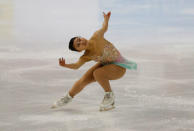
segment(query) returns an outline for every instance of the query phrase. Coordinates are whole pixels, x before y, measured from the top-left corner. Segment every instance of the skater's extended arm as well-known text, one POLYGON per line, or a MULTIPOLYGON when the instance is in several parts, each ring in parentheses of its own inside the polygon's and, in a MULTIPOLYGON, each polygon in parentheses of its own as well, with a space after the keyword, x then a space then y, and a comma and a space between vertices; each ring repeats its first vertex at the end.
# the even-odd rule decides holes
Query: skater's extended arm
POLYGON ((70 64, 66 64, 64 59, 62 58, 59 59, 59 64, 60 66, 72 69, 79 69, 85 62, 81 59, 79 59, 79 61, 75 63, 70 64))
POLYGON ((108 24, 111 13, 112 12, 108 12, 106 15, 103 11, 104 19, 104 21, 102 27, 102 28, 95 32, 97 34, 103 36, 105 32, 106 32, 108 28, 108 24))

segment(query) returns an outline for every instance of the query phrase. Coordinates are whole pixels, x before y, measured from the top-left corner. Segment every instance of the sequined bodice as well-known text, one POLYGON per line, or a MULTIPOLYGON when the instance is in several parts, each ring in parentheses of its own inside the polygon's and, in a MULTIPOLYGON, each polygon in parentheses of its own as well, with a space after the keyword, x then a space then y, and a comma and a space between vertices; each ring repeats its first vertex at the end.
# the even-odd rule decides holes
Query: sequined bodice
POLYGON ((94 33, 94 34, 90 39, 88 42, 88 45, 87 49, 84 53, 80 58, 80 62, 83 63, 93 60, 97 62, 99 62, 104 65, 113 64, 120 66, 124 68, 131 69, 137 69, 137 64, 135 62, 131 61, 130 61, 121 55, 119 51, 114 47, 112 43, 111 43, 105 39, 100 35, 98 33, 94 33))
POLYGON ((107 63, 111 62, 116 61, 116 60, 120 55, 119 51, 112 45, 110 44, 106 44, 104 47, 101 57, 100 55, 95 55, 91 56, 91 57, 94 61, 103 63, 107 63))

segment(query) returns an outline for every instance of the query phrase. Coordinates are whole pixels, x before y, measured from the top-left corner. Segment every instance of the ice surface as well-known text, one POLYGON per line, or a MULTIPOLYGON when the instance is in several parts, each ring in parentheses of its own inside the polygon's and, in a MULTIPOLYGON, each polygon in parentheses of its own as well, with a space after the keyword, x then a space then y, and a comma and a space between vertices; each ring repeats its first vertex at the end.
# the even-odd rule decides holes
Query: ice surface
MULTIPOLYGON (((35 57, 19 50, 11 49, 1 49, 0 56, 0 106, 0 130, 3 131, 52 131, 194 131, 194 55, 194 45, 186 45, 174 45, 145 45, 130 47, 127 49, 119 49, 125 57, 138 63, 138 71, 127 71, 124 77, 119 80, 111 81, 111 85, 116 97, 116 109, 106 112, 99 112, 99 105, 103 98, 104 92, 98 83, 93 83, 87 86, 81 93, 76 96, 70 104, 63 108, 54 110, 50 109, 51 104, 58 99, 66 91, 71 88, 75 81, 79 79, 95 62, 91 62, 86 64, 78 70, 72 70, 64 68, 58 66, 58 60, 52 57, 48 58, 35 57)), ((57 55, 50 51, 49 56, 57 55)), ((40 54, 36 53, 37 56, 40 54)))

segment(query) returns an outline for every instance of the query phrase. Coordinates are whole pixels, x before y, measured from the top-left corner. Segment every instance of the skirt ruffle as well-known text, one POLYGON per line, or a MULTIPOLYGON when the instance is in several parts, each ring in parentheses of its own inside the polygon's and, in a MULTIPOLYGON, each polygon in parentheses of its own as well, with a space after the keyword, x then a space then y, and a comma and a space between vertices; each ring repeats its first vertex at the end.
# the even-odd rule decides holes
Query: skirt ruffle
POLYGON ((105 65, 109 64, 113 64, 123 67, 127 69, 133 70, 137 70, 137 63, 136 63, 133 61, 127 59, 122 56, 120 56, 116 61, 104 64, 105 65))

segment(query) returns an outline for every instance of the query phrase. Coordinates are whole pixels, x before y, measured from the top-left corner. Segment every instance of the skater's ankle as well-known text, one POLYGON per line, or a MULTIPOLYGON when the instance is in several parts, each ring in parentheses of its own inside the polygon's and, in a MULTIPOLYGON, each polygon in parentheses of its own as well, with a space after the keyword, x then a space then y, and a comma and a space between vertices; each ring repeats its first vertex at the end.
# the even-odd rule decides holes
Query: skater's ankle
POLYGON ((109 93, 113 93, 112 90, 110 91, 105 91, 105 94, 109 93))
POLYGON ((110 89, 108 90, 103 90, 106 92, 112 92, 112 90, 110 89))
POLYGON ((74 95, 70 92, 68 92, 69 96, 73 98, 74 98, 74 95))

